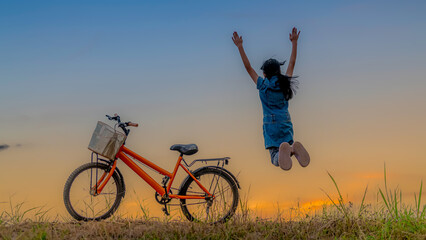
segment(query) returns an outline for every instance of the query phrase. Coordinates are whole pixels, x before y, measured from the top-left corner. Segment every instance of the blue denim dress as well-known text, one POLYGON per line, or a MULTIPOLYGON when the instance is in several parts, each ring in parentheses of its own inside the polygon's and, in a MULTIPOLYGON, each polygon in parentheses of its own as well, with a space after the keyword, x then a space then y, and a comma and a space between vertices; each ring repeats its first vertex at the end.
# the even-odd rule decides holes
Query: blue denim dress
POLYGON ((288 101, 285 100, 284 95, 279 88, 277 75, 270 79, 258 77, 257 82, 257 87, 262 104, 263 112, 263 132, 266 149, 275 147, 279 147, 281 143, 286 142, 293 145, 293 127, 288 109, 288 101))

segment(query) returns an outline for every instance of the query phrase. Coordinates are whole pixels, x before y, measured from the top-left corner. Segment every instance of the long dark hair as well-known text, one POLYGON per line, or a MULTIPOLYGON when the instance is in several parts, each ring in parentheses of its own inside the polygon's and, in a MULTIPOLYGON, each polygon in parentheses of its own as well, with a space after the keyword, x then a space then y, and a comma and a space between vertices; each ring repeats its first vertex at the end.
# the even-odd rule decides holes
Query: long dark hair
POLYGON ((298 82, 294 79, 297 77, 291 77, 281 74, 281 69, 280 67, 285 64, 285 60, 284 62, 280 62, 275 59, 272 59, 272 58, 265 61, 262 66, 261 69, 265 75, 266 78, 270 79, 274 76, 278 76, 278 81, 279 87, 283 93, 286 101, 290 100, 296 92, 298 82))

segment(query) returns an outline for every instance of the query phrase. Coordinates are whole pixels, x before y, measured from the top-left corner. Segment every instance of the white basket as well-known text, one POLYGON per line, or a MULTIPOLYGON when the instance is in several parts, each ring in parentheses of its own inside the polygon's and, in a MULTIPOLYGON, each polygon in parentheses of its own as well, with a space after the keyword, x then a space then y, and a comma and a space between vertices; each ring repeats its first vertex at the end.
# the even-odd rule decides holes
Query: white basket
POLYGON ((94 131, 88 147, 92 151, 101 155, 111 160, 114 160, 116 155, 120 148, 123 144, 126 138, 126 135, 120 132, 114 130, 112 127, 105 123, 98 121, 97 125, 94 131))

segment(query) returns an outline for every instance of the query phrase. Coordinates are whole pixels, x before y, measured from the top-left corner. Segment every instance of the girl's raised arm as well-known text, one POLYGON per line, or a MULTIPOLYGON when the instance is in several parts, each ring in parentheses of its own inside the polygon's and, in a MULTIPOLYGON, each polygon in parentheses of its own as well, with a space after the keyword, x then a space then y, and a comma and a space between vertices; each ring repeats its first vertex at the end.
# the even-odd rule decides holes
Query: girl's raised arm
POLYGON ((289 34, 289 38, 292 43, 292 51, 289 63, 286 74, 287 76, 291 77, 293 76, 293 72, 296 60, 297 50, 297 43, 299 36, 300 32, 301 31, 297 32, 297 28, 294 27, 292 30, 292 33, 289 34))
POLYGON ((243 43, 242 36, 239 36, 237 32, 234 32, 233 35, 232 39, 234 43, 238 48, 240 55, 244 64, 246 70, 252 79, 255 84, 257 84, 257 80, 259 76, 257 74, 253 68, 252 68, 249 60, 245 53, 242 43, 243 43))

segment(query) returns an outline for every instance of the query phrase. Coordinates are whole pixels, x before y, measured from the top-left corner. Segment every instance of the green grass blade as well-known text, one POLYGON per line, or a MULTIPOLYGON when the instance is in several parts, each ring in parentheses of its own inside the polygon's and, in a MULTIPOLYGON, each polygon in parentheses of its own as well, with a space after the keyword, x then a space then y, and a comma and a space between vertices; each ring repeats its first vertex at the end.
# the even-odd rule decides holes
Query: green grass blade
POLYGON ((419 217, 421 203, 422 189, 422 180, 421 183, 420 187, 418 200, 417 205, 417 217, 419 217))
POLYGON ((25 210, 19 217, 18 215, 19 220, 23 220, 25 215, 30 212, 38 208, 36 207, 32 207, 34 208, 31 208, 27 210, 25 210))
POLYGON ((414 192, 414 197, 415 207, 417 212, 417 216, 418 218, 419 208, 419 207, 417 203, 418 203, 417 198, 416 192, 415 194, 414 192))
POLYGON ((379 188, 379 191, 380 195, 381 195, 386 207, 387 207, 388 211, 391 215, 391 217, 393 213, 392 212, 388 203, 388 201, 387 201, 385 196, 382 190, 379 188))
POLYGON ((326 195, 328 198, 336 208, 337 210, 343 214, 343 212, 340 208, 333 200, 330 196, 325 190, 321 189, 326 195))
POLYGON ((395 217, 398 218, 398 210, 397 203, 398 205, 397 196, 397 189, 395 189, 394 192, 394 210, 393 208, 395 215, 395 217))
POLYGON ((361 216, 363 209, 364 211, 365 206, 364 205, 365 199, 367 192, 368 188, 368 184, 365 189, 364 194, 362 199, 361 204, 359 211, 358 216, 361 216))
MULTIPOLYGON (((347 218, 349 217, 349 213, 348 210, 345 205, 343 196, 342 195, 336 181, 335 180, 332 175, 328 172, 327 172, 333 183, 334 184, 339 196, 338 200, 339 206, 339 211, 340 211, 344 214, 345 218, 347 218)), ((334 203, 333 203, 336 207, 338 205, 334 203)))
POLYGON ((384 176, 385 190, 384 188, 386 195, 387 201, 390 202, 389 200, 392 199, 392 195, 390 199, 389 197, 387 185, 387 181, 386 170, 386 163, 384 163, 384 176))
POLYGON ((329 176, 333 182, 339 195, 339 199, 342 199, 343 201, 343 198, 341 194, 337 184, 333 177, 332 176, 329 172, 327 172, 329 176))

